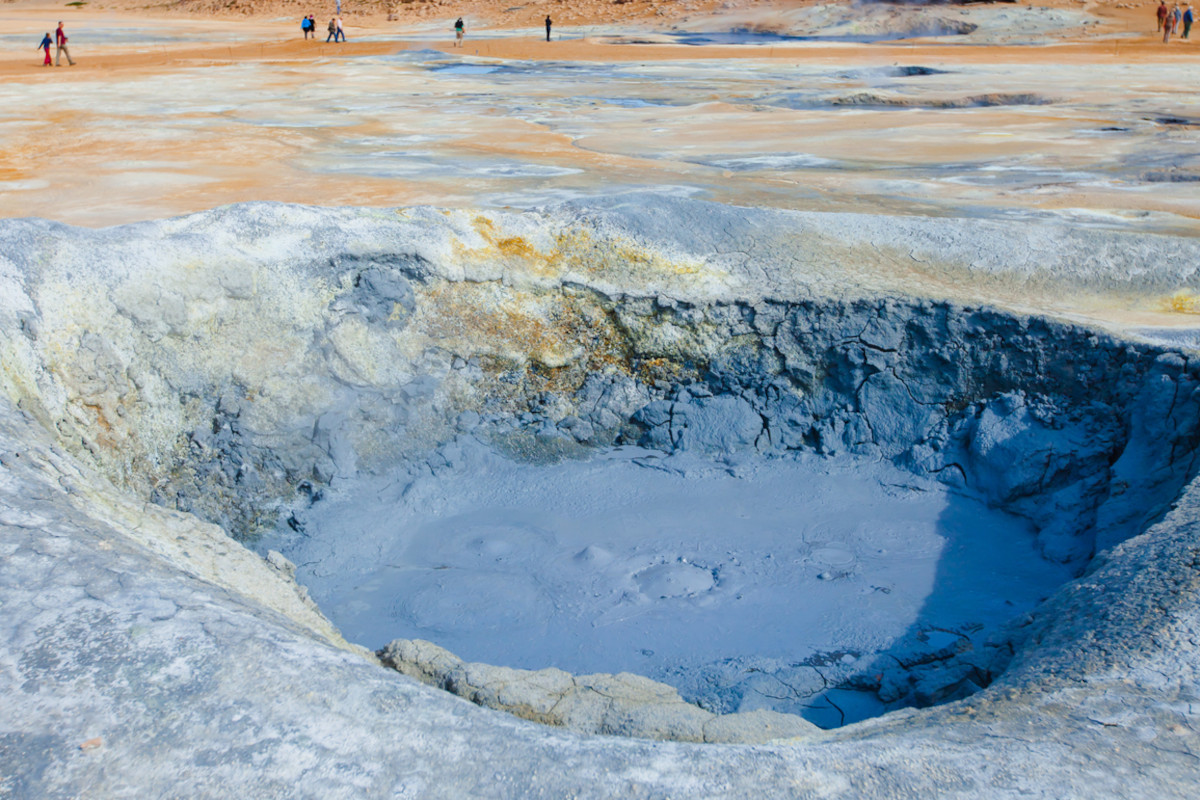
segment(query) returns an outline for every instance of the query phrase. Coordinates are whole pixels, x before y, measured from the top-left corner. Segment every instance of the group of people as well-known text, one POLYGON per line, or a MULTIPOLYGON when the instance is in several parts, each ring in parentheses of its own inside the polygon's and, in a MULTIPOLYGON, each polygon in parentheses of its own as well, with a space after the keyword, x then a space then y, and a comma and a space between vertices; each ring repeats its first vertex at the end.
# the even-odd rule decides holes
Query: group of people
MULTIPOLYGON (((326 42, 336 42, 340 41, 345 42, 346 39, 340 14, 331 19, 327 26, 328 34, 326 42)), ((316 39, 316 31, 315 19, 313 15, 309 15, 301 19, 301 29, 306 40, 310 38, 316 39)))
MULTIPOLYGON (((326 41, 345 41, 345 36, 340 15, 340 1, 338 7, 338 15, 331 19, 328 26, 329 34, 326 41)), ((301 19, 301 29, 306 40, 311 36, 315 41, 315 20, 313 15, 309 15, 301 19)), ((454 22, 455 39, 454 46, 462 47, 465 34, 465 24, 461 16, 454 22)), ((546 42, 551 41, 552 18, 548 15, 545 20, 546 42)), ((47 65, 49 62, 49 56, 47 51, 47 65)))
MULTIPOLYGON (((1189 4, 1185 3, 1182 8, 1177 3, 1169 9, 1165 0, 1161 0, 1157 10, 1158 31, 1162 32, 1164 43, 1168 43, 1172 34, 1180 33, 1182 39, 1188 39, 1194 19, 1194 13, 1189 4)), ((64 23, 60 20, 53 39, 48 31, 37 48, 45 51, 43 66, 61 66, 61 57, 66 56, 69 66, 75 64, 67 45, 68 39, 64 30, 64 23), (52 62, 50 51, 52 44, 56 46, 56 55, 52 62)), ((345 34, 340 14, 340 0, 338 0, 338 15, 329 20, 327 42, 345 41, 345 34)), ((302 19, 301 28, 305 39, 316 38, 314 15, 308 15, 302 19)), ((466 25, 460 16, 454 24, 455 46, 462 47, 466 25)), ((552 18, 548 15, 545 20, 546 42, 551 40, 552 18)))
MULTIPOLYGON (((454 24, 455 36, 455 46, 461 47, 465 33, 465 26, 462 18, 460 16, 454 24)), ((545 19, 546 42, 551 41, 552 19, 549 14, 545 19)))
MULTIPOLYGON (((465 30, 463 19, 459 17, 454 24, 455 36, 455 46, 462 46, 465 30)), ((553 21, 548 14, 545 20, 546 41, 551 42, 551 33, 553 21)))
POLYGON ((1171 35, 1181 31, 1181 38, 1188 39, 1195 14, 1189 4, 1185 3, 1182 8, 1177 3, 1170 9, 1164 0, 1160 0, 1160 4, 1157 9, 1157 14, 1158 31, 1162 33, 1164 43, 1169 42, 1171 35))
POLYGON ((50 52, 51 44, 56 44, 56 54, 53 64, 61 67, 61 59, 65 55, 70 66, 75 64, 71 56, 67 45, 68 38, 64 30, 64 23, 60 21, 56 30, 53 41, 49 32, 45 33, 43 40, 38 44, 38 49, 44 50, 44 57, 43 66, 50 66, 52 62, 50 52))

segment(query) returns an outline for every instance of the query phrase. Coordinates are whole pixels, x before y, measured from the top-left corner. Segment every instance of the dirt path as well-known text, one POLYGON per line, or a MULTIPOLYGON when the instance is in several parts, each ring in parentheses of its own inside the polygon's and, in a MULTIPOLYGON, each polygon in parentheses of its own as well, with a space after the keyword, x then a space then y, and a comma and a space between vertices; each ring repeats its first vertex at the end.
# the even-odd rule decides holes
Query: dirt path
POLYGON ((452 43, 400 38, 389 41, 331 43, 299 39, 272 41, 217 42, 209 44, 153 44, 137 47, 106 46, 90 52, 84 45, 71 43, 77 64, 68 71, 42 68, 40 52, 0 54, 0 75, 6 79, 71 80, 71 73, 102 74, 155 73, 200 66, 244 63, 307 64, 323 59, 386 55, 417 49, 436 49, 449 55, 523 61, 574 61, 608 63, 751 60, 869 64, 931 61, 948 64, 1091 64, 1140 63, 1195 66, 1200 63, 1200 48, 1186 40, 1177 47, 1164 47, 1154 36, 1131 40, 1111 40, 1072 42, 1040 46, 963 46, 920 42, 872 45, 809 43, 772 46, 697 46, 660 44, 629 44, 604 38, 546 41, 509 38, 469 38, 463 48, 455 48, 452 43))

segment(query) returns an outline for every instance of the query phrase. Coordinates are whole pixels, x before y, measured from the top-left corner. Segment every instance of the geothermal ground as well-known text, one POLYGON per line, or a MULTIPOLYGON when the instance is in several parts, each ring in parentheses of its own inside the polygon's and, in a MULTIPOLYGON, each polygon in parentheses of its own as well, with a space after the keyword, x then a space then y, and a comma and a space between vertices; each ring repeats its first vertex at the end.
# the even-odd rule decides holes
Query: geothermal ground
POLYGON ((1155 33, 1154 6, 1089 2, 969 5, 657 2, 344 4, 347 43, 324 42, 330 9, 241 1, 161 5, 5 3, 0 121, 0 798, 167 796, 228 797, 1193 797, 1200 778, 1200 572, 1196 456, 1200 441, 1200 104, 1194 43, 1155 33), (76 66, 44 67, 32 46, 61 18, 76 66), (301 39, 300 14, 316 13, 318 41, 301 39), (447 35, 457 15, 468 24, 463 48, 447 35))

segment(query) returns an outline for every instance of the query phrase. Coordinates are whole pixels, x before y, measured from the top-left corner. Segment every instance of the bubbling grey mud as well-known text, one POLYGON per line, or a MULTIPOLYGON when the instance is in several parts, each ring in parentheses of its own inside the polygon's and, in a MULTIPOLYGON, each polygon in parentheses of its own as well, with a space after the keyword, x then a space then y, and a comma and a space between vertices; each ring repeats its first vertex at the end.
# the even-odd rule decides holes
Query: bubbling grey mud
MULTIPOLYGON (((424 796, 643 793, 682 796, 794 795, 852 788, 864 796, 951 790, 998 796, 1033 788, 1051 794, 1121 785, 1120 769, 1096 776, 1093 753, 1157 766, 1139 780, 1170 797, 1194 775, 1196 571, 1191 480, 1200 421, 1200 375, 1187 352, 1017 312, 1037 297, 1164 297, 1192 284, 1200 250, 1192 240, 1039 224, 808 214, 731 208, 658 196, 630 196, 532 214, 335 210, 269 205, 236 206, 182 219, 90 232, 29 220, 3 226, 6 515, 3 587, 12 662, 2 679, 17 701, 2 731, 19 792, 68 791, 95 772, 65 749, 98 728, 137 775, 106 773, 107 785, 155 790, 202 747, 211 788, 294 786, 284 751, 310 754, 313 795, 406 791, 424 796), (279 552, 261 559, 225 535, 297 551, 338 496, 407 470, 431 485, 480 453, 528 469, 590 465, 598 452, 744 476, 762 465, 822 460, 885 470, 900 491, 932 487, 1017 520, 1031 555, 1059 575, 1013 615, 981 631, 913 626, 891 651, 810 653, 799 663, 751 664, 683 677, 685 693, 632 674, 580 674, 469 663, 431 643, 400 639, 378 653, 387 665, 485 705, 581 731, 707 742, 796 741, 728 751, 571 737, 489 713, 384 672, 324 619, 279 552), (874 711, 917 705, 827 734, 778 708, 746 706, 746 676, 787 683, 822 675, 803 702, 850 692, 872 698, 874 711), (154 731, 156 767, 142 770, 150 755, 130 729, 154 731), (73 721, 50 730, 35 709, 57 707, 73 721), (189 711, 167 729, 158 714, 165 702, 189 711), (500 777, 482 763, 518 764, 500 777)), ((717 589, 721 569, 668 558, 630 572, 645 594, 692 598, 717 589)), ((816 540, 807 550, 828 583, 845 580, 846 548, 816 540)), ((575 554, 592 566, 613 557, 597 546, 575 554)))

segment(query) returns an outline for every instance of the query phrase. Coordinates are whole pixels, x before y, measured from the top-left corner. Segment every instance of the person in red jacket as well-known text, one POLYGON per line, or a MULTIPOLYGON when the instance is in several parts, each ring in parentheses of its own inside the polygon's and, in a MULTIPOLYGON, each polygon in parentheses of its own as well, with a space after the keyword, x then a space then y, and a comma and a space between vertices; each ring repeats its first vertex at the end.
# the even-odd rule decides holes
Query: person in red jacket
POLYGON ((1163 31, 1164 24, 1169 13, 1169 10, 1164 0, 1161 0, 1157 10, 1157 26, 1156 31, 1159 32, 1163 31))
POLYGON ((69 65, 74 65, 75 63, 71 57, 67 45, 68 39, 63 28, 64 23, 60 21, 57 28, 55 38, 57 44, 55 62, 55 66, 60 66, 62 56, 66 55, 69 65))

